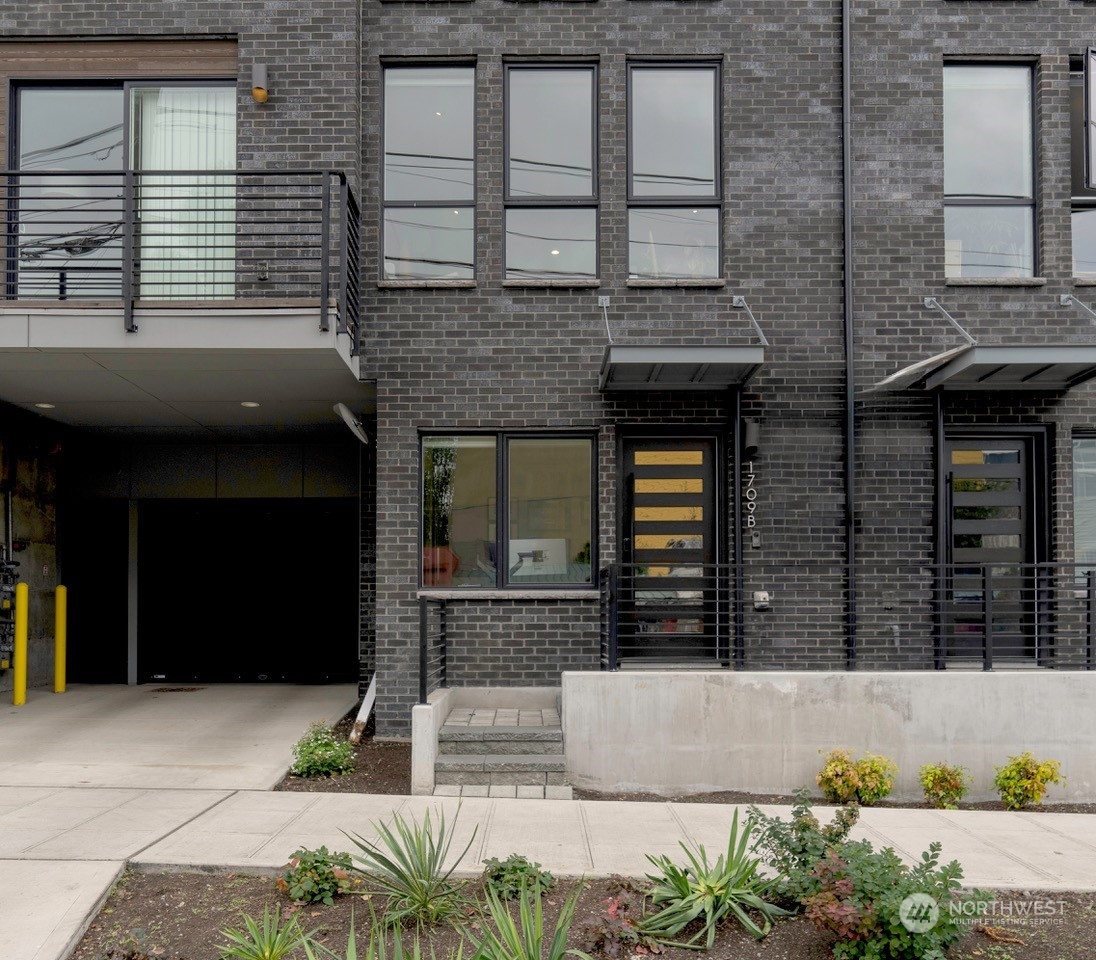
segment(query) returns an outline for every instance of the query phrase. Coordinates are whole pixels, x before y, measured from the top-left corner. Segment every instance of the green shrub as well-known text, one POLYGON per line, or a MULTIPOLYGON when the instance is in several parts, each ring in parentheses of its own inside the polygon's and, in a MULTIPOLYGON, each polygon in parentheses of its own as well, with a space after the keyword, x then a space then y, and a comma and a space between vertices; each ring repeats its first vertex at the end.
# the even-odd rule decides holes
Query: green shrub
POLYGON ((550 872, 542 870, 539 863, 532 863, 525 857, 516 853, 510 855, 504 862, 496 858, 490 858, 484 861, 485 865, 484 877, 488 886, 502 900, 509 901, 518 897, 524 887, 540 895, 548 892, 554 880, 550 872))
POLYGON ((1064 785, 1066 779, 1060 775, 1060 763, 1055 760, 1038 761, 1029 751, 1016 756, 1012 756, 1004 766, 995 768, 994 784, 1002 800, 1008 809, 1015 810, 1040 802, 1051 784, 1064 785))
POLYGON ((356 873, 364 874, 363 879, 376 885, 390 899, 384 916, 386 923, 400 923, 412 919, 421 925, 452 919, 458 916, 466 902, 462 893, 464 882, 451 880, 452 874, 471 846, 476 834, 475 829, 466 846, 449 866, 444 866, 452 844, 457 815, 451 828, 447 828, 444 812, 440 810, 436 832, 428 810, 421 824, 394 813, 392 828, 382 823, 372 823, 379 836, 380 844, 374 843, 354 834, 346 834, 361 852, 351 855, 356 873))
POLYGON ((314 723, 293 747, 294 761, 289 771, 294 775, 304 777, 330 776, 347 772, 353 768, 355 754, 352 746, 348 741, 338 739, 331 729, 320 723, 314 723))
POLYGON ((557 920, 551 941, 545 946, 542 899, 539 892, 524 886, 518 894, 518 920, 514 919, 507 905, 491 887, 487 888, 486 917, 491 925, 485 925, 483 936, 474 942, 474 960, 561 960, 568 955, 591 960, 588 955, 577 949, 565 947, 582 883, 577 883, 565 901, 557 920))
POLYGON ((659 872, 647 875, 654 885, 650 893, 652 904, 664 906, 659 912, 646 916, 636 925, 637 931, 669 946, 701 948, 700 942, 703 937, 709 950, 713 945, 716 926, 731 916, 758 940, 768 933, 775 918, 788 915, 787 911, 764 899, 772 883, 758 873, 759 859, 752 857, 750 845, 751 827, 748 820, 739 834, 737 808, 733 817, 726 853, 719 856, 714 864, 710 864, 704 846, 697 846, 695 852, 682 843, 688 862, 684 868, 676 865, 666 856, 646 856, 659 872), (675 940, 697 918, 703 923, 688 940, 675 940))
POLYGON ((306 902, 322 902, 331 906, 335 895, 349 891, 360 880, 352 879, 350 874, 353 864, 349 854, 340 852, 330 853, 324 845, 317 850, 299 849, 294 852, 284 873, 276 882, 277 887, 295 901, 306 902))
POLYGON ((827 754, 822 768, 815 779, 826 798, 840 804, 855 802, 870 806, 892 793, 898 768, 893 761, 881 755, 867 754, 855 762, 848 750, 834 749, 827 754))
POLYGON ((859 807, 854 803, 837 808, 831 822, 823 826, 811 811, 812 803, 808 790, 802 789, 794 793, 791 821, 764 814, 757 806, 749 806, 747 825, 756 832, 754 851, 778 874, 774 888, 782 901, 798 904, 805 892, 813 888, 812 869, 828 850, 843 843, 859 817, 859 807))
MULTIPOLYGON (((876 852, 869 841, 855 841, 830 850, 813 870, 817 889, 803 900, 807 919, 820 929, 833 932, 839 938, 833 949, 834 960, 943 960, 947 948, 962 937, 964 912, 950 907, 963 899, 959 893, 962 870, 957 861, 939 867, 940 843, 932 843, 917 865, 909 868, 890 847, 876 852), (918 895, 911 903, 907 898, 918 895)), ((988 902, 984 894, 976 892, 965 898, 982 903, 988 902)))
POLYGON ((919 771, 919 781, 923 789, 926 802, 939 809, 955 809, 968 792, 970 784, 970 775, 964 767, 941 763, 923 765, 919 771))

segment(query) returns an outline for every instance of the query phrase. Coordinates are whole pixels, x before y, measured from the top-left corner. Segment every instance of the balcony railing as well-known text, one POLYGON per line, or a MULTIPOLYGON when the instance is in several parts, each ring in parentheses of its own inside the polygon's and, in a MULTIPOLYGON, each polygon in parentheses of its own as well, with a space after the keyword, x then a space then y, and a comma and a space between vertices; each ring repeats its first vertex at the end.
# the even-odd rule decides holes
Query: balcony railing
POLYGON ((344 174, 330 171, 247 170, 155 171, 126 170, 112 173, 71 171, 5 172, 5 299, 11 301, 121 301, 126 330, 136 331, 133 311, 136 303, 215 303, 224 301, 307 302, 318 306, 321 330, 330 330, 333 312, 338 331, 350 335, 354 355, 360 344, 360 213, 344 174))

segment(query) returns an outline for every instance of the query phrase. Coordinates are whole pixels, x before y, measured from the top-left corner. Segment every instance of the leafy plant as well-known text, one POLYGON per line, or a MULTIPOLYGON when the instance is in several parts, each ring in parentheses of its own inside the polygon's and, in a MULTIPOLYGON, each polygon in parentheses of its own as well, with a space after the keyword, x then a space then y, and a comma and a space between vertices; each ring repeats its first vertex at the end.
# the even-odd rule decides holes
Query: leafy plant
POLYGON ((225 929, 220 932, 229 942, 219 948, 223 960, 280 960, 311 941, 314 931, 306 933, 302 930, 295 915, 282 923, 280 908, 271 916, 268 908, 264 908, 261 924, 249 915, 243 913, 244 929, 225 929))
POLYGON ((801 789, 794 792, 791 821, 766 815, 756 806, 748 807, 747 825, 757 832, 753 850, 778 874, 774 889, 782 900, 797 904, 805 893, 814 886, 810 874, 815 864, 822 859, 828 849, 842 844, 859 818, 859 808, 855 803, 836 808, 832 821, 823 826, 812 812, 812 802, 808 790, 801 789))
POLYGON ((968 791, 971 779, 968 771, 964 767, 941 763, 923 765, 919 771, 919 781, 923 789, 926 802, 939 809, 955 809, 968 791))
POLYGON ((827 754, 822 768, 815 779, 826 798, 837 803, 857 802, 863 805, 872 805, 892 792, 898 768, 894 762, 884 756, 866 753, 861 759, 854 761, 849 751, 842 749, 834 749, 827 754))
POLYGON ((1060 773, 1060 763, 1055 760, 1038 761, 1029 751, 1016 756, 1012 756, 1004 766, 995 768, 994 784, 1002 800, 1008 809, 1015 810, 1040 802, 1051 784, 1064 785, 1065 779, 1060 773))
POLYGON ((558 917, 552 938, 545 953, 542 897, 539 892, 524 885, 518 895, 518 920, 514 919, 506 903, 493 888, 487 887, 486 907, 491 926, 485 928, 484 936, 475 942, 473 960, 560 960, 568 955, 590 960, 590 956, 575 948, 567 948, 566 943, 582 884, 577 883, 565 901, 558 917))
POLYGON ((276 880, 276 886, 295 901, 308 902, 321 902, 332 905, 336 894, 348 892, 359 880, 351 878, 350 874, 353 864, 349 854, 341 852, 329 853, 325 845, 315 850, 301 848, 294 852, 283 875, 276 880))
MULTIPOLYGON (((368 945, 363 960, 422 960, 421 946, 417 937, 413 940, 410 950, 405 948, 400 937, 400 927, 380 922, 370 906, 372 920, 368 945), (390 939, 392 944, 390 953, 387 945, 390 939)), ((307 941, 302 945, 308 960, 358 960, 355 925, 352 913, 346 950, 341 954, 316 941, 307 941)), ((449 960, 462 960, 463 945, 449 955, 449 960)), ((436 957, 431 950, 431 960, 436 957)))
POLYGON ((485 865, 484 877, 488 886, 503 900, 513 900, 519 895, 522 889, 527 887, 540 895, 549 891, 553 882, 552 873, 541 869, 540 863, 532 863, 525 857, 515 853, 502 862, 497 858, 490 858, 484 861, 485 865))
POLYGON ((650 936, 667 945, 699 949, 702 937, 708 950, 713 945, 716 926, 728 916, 732 916, 757 939, 769 933, 774 918, 785 916, 789 912, 763 899, 772 883, 758 875, 760 860, 750 856, 751 825, 747 821, 740 833, 737 808, 733 817, 726 853, 719 856, 714 864, 710 864, 704 847, 699 845, 693 850, 681 843, 689 863, 684 867, 676 866, 666 855, 646 857, 660 872, 646 875, 654 884, 650 894, 653 904, 664 905, 661 911, 642 918, 637 927, 640 933, 650 936), (704 924, 687 941, 675 940, 688 925, 699 918, 704 924), (751 911, 760 917, 759 925, 747 911, 751 911))
MULTIPOLYGON (((956 860, 942 867, 938 864, 941 845, 933 842, 914 867, 907 866, 890 847, 877 852, 868 841, 854 841, 830 850, 813 871, 817 887, 814 893, 805 898, 806 916, 818 928, 835 933, 839 940, 832 949, 836 960, 943 960, 946 949, 963 935, 963 910, 953 911, 949 905, 960 901, 959 891, 962 869, 956 860), (903 914, 903 902, 913 895, 920 895, 932 913, 916 916, 926 924, 910 924, 912 913, 903 914)), ((985 902, 986 896, 975 891, 969 899, 985 902)))
POLYGON ((351 855, 355 872, 365 873, 367 882, 371 880, 390 898, 385 915, 386 921, 401 923, 412 918, 420 924, 429 924, 455 917, 465 902, 462 893, 464 883, 451 880, 452 874, 471 846, 476 834, 475 828, 465 847, 447 868, 446 864, 453 841, 457 815, 451 828, 447 828, 444 812, 440 810, 436 832, 428 810, 421 824, 412 819, 407 821, 398 813, 394 813, 392 828, 380 822, 371 824, 379 835, 380 843, 376 844, 356 834, 346 834, 361 852, 351 855))
POLYGON ((657 940, 640 932, 637 919, 630 916, 630 904, 623 896, 617 895, 604 901, 605 909, 597 918, 588 923, 584 930, 585 945, 609 957, 618 957, 622 952, 633 953, 662 953, 661 947, 657 940))
POLYGON ((353 747, 348 741, 337 738, 332 730, 321 723, 313 723, 293 747, 294 761, 289 771, 294 775, 304 777, 329 776, 344 773, 352 769, 355 755, 353 747))

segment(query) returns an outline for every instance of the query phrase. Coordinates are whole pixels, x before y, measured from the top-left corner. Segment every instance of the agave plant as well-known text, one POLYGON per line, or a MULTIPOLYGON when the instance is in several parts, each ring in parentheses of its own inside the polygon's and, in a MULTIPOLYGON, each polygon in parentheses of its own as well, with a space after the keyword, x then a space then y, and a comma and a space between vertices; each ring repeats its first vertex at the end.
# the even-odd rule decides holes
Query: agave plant
POLYGON ((346 834, 361 852, 351 854, 355 871, 364 875, 367 882, 372 881, 390 900, 385 916, 386 921, 400 923, 412 919, 421 924, 431 924, 457 916, 465 902, 462 893, 464 883, 450 878, 474 841, 476 829, 460 854, 447 867, 457 816, 448 828, 443 811, 439 811, 436 832, 428 810, 421 824, 413 820, 406 820, 398 813, 394 814, 391 828, 381 822, 372 824, 379 837, 379 843, 374 843, 356 834, 346 834))
POLYGON ((711 865, 704 847, 698 844, 694 850, 681 843, 689 863, 681 868, 665 856, 646 856, 659 872, 646 875, 655 884, 649 894, 654 905, 663 905, 663 909, 642 919, 637 925, 637 931, 668 945, 694 949, 711 949, 717 925, 731 915, 756 938, 760 939, 768 933, 775 918, 791 915, 787 911, 767 901, 765 896, 772 882, 758 875, 759 859, 751 856, 750 838, 751 828, 747 823, 739 833, 737 808, 732 821, 726 854, 722 854, 711 865), (675 940, 688 925, 700 917, 704 924, 689 940, 675 940))
POLYGON ((280 960, 300 947, 307 947, 311 942, 312 933, 305 933, 301 928, 296 916, 291 916, 283 925, 279 908, 272 917, 268 908, 264 908, 261 924, 248 914, 243 915, 245 929, 227 929, 220 932, 229 942, 218 949, 223 960, 280 960))
POLYGON ((574 956, 584 960, 592 960, 588 955, 577 949, 565 947, 582 884, 577 884, 565 901, 557 920, 552 938, 545 954, 542 901, 539 888, 523 883, 518 896, 518 917, 516 921, 505 903, 494 888, 487 888, 487 911, 493 928, 487 927, 482 938, 474 943, 475 950, 472 960, 562 960, 567 956, 574 956))

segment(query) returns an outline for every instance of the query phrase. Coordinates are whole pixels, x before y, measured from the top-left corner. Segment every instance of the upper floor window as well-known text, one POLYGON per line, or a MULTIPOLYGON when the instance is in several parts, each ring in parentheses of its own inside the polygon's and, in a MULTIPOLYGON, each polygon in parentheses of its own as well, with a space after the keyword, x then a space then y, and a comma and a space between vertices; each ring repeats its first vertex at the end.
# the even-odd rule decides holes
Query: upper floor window
POLYGON ((236 163, 236 90, 233 81, 106 82, 71 85, 36 83, 15 88, 15 154, 20 174, 12 208, 17 217, 17 249, 8 252, 17 262, 19 298, 101 299, 121 297, 124 208, 123 171, 133 171, 137 223, 135 255, 140 264, 138 295, 146 299, 229 299, 235 292, 236 183, 232 172, 236 163))
POLYGON ((1086 75, 1082 69, 1071 71, 1070 83, 1071 111, 1071 187, 1072 255, 1074 276, 1091 278, 1096 277, 1096 184, 1088 186, 1092 179, 1086 176, 1086 164, 1092 162, 1091 156, 1086 157, 1086 133, 1090 128, 1086 114, 1086 99, 1084 86, 1086 75))
POLYGON ((507 280, 596 278, 598 271, 597 242, 596 99, 596 72, 593 66, 508 65, 506 69, 505 255, 507 280))
POLYGON ((1032 72, 1026 64, 950 64, 944 68, 944 121, 945 265, 947 277, 1011 278, 1035 276, 1035 217, 1032 72))
POLYGON ((383 276, 387 279, 433 280, 474 278, 475 187, 474 151, 475 133, 474 99, 475 69, 472 65, 387 67, 384 72, 384 173, 383 276))
POLYGON ((594 566, 594 438, 587 436, 520 434, 465 434, 422 438, 422 504, 423 586, 483 588, 555 585, 591 585, 594 566))
POLYGON ((628 192, 629 208, 629 277, 635 279, 676 280, 683 279, 718 279, 721 274, 720 70, 717 64, 631 64, 628 77, 629 111, 628 192))

